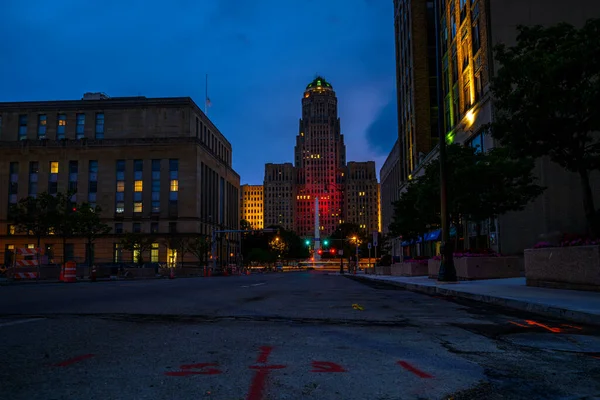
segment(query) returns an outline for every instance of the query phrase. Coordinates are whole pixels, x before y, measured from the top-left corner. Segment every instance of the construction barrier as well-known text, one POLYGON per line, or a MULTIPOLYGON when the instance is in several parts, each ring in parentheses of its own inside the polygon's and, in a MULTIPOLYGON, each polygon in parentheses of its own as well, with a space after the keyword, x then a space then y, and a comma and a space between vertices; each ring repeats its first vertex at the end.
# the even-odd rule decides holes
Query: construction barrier
POLYGON ((38 275, 36 272, 21 272, 17 273, 14 273, 14 278, 15 280, 19 280, 36 279, 38 275))
POLYGON ((62 279, 60 279, 64 282, 70 283, 75 282, 77 281, 76 276, 76 263, 72 261, 67 261, 63 266, 62 279))

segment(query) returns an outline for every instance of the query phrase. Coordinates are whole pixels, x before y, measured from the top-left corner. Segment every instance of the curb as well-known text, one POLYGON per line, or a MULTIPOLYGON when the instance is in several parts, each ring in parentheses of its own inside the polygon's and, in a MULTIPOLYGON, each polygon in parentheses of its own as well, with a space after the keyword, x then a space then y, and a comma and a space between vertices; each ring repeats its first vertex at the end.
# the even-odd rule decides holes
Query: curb
POLYGON ((548 305, 532 303, 527 301, 512 299, 489 295, 476 294, 435 286, 425 286, 417 284, 384 280, 352 275, 347 278, 358 280, 373 281, 382 284, 400 287, 415 292, 423 293, 431 295, 439 295, 456 297, 509 308, 517 310, 529 312, 540 315, 589 325, 600 326, 600 317, 596 314, 548 305))

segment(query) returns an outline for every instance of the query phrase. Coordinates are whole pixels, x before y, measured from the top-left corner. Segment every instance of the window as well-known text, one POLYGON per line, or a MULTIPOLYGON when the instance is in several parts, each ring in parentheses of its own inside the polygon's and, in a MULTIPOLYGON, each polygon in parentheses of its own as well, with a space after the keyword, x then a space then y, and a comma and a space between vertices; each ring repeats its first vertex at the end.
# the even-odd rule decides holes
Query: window
POLYGON ((150 231, 154 234, 159 232, 159 226, 158 222, 152 222, 150 231))
POLYGON ((104 139, 104 113, 96 113, 95 130, 95 138, 98 139, 104 139))
POLYGON ((463 96, 465 108, 465 112, 471 105, 471 101, 470 84, 468 83, 464 86, 463 91, 463 96))
POLYGON ((117 180, 124 181, 125 164, 125 160, 117 160, 116 163, 116 171, 117 180))
POLYGON ((462 45, 463 68, 463 70, 467 68, 469 65, 469 50, 468 41, 465 40, 462 45))
POLYGON ((159 243, 152 243, 151 248, 151 262, 153 263, 157 263, 159 260, 159 243))
POLYGON ((134 183, 134 191, 137 192, 142 192, 143 190, 143 181, 141 180, 136 180, 134 183))
POLYGON ((116 190, 118 192, 124 192, 125 184, 125 182, 123 181, 117 181, 116 190))
POLYGON ((178 180, 176 179, 174 179, 170 181, 170 191, 173 192, 177 192, 178 190, 178 180))
POLYGON ((142 179, 143 165, 143 160, 134 160, 134 179, 136 180, 140 180, 142 179))
POLYGON ((124 213, 124 202, 117 202, 116 205, 116 209, 115 209, 117 214, 121 214, 124 213))
POLYGON ((57 119, 57 140, 64 139, 65 139, 66 121, 66 114, 58 114, 57 119))
POLYGON ((59 162, 55 161, 51 161, 53 162, 50 162, 50 173, 53 174, 57 174, 59 171, 59 162))
POLYGON ((479 101, 480 98, 482 93, 481 76, 482 75, 476 75, 474 81, 475 96, 474 100, 475 102, 479 101))
POLYGON ((179 168, 178 159, 170 159, 169 162, 170 179, 178 179, 178 170, 179 168))
POLYGON ((70 160, 69 163, 69 168, 70 180, 77 180, 76 177, 76 176, 78 172, 78 161, 74 160, 70 160), (73 175, 73 174, 75 174, 74 178, 73 175), (71 178, 73 177, 74 179, 71 178))
POLYGON ((31 174, 35 174, 39 173, 39 163, 36 161, 31 161, 29 165, 29 173, 31 174))
POLYGON ((175 222, 169 222, 169 233, 176 233, 177 231, 177 223, 175 222))
POLYGON ((96 160, 90 160, 89 163, 89 172, 92 173, 98 173, 98 161, 96 160))
POLYGON ((143 211, 143 207, 142 202, 134 202, 134 213, 141 213, 143 211))
POLYGON ((135 222, 137 223, 133 223, 133 233, 141 233, 141 223, 139 223, 135 222))
POLYGON ((42 114, 38 115, 38 139, 45 139, 46 137, 46 129, 47 117, 45 114, 42 114))
POLYGON ((18 134, 19 140, 26 140, 27 138, 27 128, 28 116, 26 115, 20 115, 19 118, 19 125, 18 134))
MULTIPOLYGON (((120 243, 114 243, 113 246, 113 261, 114 263, 118 263, 122 262, 122 247, 120 243)), ((122 228, 121 226, 121 230, 122 232, 122 228)))
POLYGON ((160 177, 161 160, 159 159, 153 159, 152 162, 152 179, 159 179, 160 177))
POLYGON ((481 46, 480 29, 478 20, 473 26, 472 31, 472 49, 474 56, 478 52, 481 46))
POLYGON ((85 120, 85 114, 79 112, 76 116, 76 138, 78 139, 82 139, 84 138, 85 120))
POLYGON ((479 133, 473 137, 469 143, 470 147, 475 148, 480 152, 481 152, 485 151, 484 145, 484 141, 483 137, 485 133, 481 132, 479 133))

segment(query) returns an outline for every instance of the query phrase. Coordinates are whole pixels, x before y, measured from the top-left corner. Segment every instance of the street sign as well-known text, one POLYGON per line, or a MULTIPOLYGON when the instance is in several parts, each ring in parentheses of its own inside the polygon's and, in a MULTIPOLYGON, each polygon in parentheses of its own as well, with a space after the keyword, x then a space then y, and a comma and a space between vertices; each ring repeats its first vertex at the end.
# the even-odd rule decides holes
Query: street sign
POLYGON ((373 233, 373 244, 376 248, 378 245, 378 233, 379 232, 375 231, 373 233))
POLYGON ((368 243, 368 249, 370 250, 372 248, 372 244, 370 243, 368 243))

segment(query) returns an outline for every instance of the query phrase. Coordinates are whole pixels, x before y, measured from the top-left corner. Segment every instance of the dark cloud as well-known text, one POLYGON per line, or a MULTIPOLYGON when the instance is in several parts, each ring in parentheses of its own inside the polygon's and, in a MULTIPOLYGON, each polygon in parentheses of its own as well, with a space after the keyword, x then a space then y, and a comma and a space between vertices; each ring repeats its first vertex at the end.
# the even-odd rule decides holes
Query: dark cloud
POLYGON ((392 148, 398 136, 397 119, 397 104, 395 100, 388 103, 381 111, 376 120, 371 124, 367 130, 367 139, 370 146, 374 148, 379 155, 387 155, 392 148))

